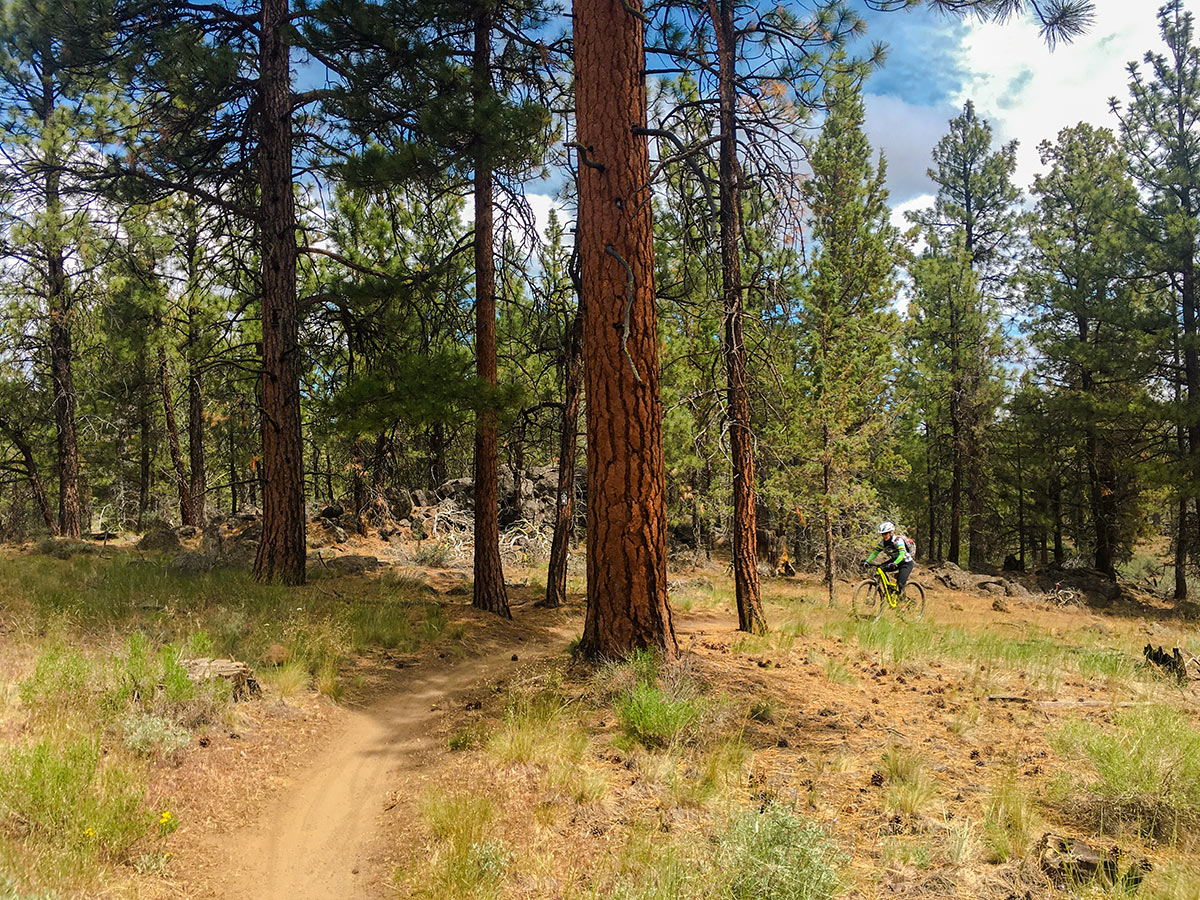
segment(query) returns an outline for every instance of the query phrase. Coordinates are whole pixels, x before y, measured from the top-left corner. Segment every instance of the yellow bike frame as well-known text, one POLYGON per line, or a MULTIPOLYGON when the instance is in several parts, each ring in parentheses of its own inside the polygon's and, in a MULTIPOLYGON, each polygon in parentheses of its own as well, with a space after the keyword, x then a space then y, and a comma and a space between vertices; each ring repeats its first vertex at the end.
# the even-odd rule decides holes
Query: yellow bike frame
POLYGON ((898 607, 899 588, 890 581, 882 567, 876 566, 876 573, 879 580, 882 593, 887 605, 894 610, 898 607))

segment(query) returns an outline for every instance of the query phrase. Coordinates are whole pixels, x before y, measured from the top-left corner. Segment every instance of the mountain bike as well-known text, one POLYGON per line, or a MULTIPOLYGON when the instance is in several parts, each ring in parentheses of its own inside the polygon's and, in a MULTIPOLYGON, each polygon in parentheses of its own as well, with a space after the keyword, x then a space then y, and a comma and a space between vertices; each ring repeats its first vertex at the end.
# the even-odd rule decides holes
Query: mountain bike
POLYGON ((881 566, 875 566, 874 577, 866 578, 855 587, 852 597, 852 611, 856 617, 875 619, 882 615, 885 608, 892 608, 903 621, 917 621, 923 616, 925 608, 924 588, 921 584, 910 579, 902 592, 881 566))

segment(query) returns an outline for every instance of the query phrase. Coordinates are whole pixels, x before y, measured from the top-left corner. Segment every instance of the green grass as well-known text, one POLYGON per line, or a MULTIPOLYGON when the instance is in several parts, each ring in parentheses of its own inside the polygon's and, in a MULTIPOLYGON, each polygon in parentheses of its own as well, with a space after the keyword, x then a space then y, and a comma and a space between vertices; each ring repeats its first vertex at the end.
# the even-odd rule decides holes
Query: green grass
POLYGON ((464 792, 446 795, 430 794, 420 803, 421 814, 433 838, 432 852, 424 864, 416 866, 412 872, 397 873, 397 882, 414 881, 415 896, 451 900, 485 900, 499 896, 512 861, 511 855, 502 843, 489 834, 495 815, 495 803, 488 797, 464 792))
POLYGON ((1054 735, 1054 743, 1066 759, 1085 762, 1094 776, 1082 785, 1085 797, 1091 800, 1101 831, 1131 828, 1144 837, 1174 841, 1193 832, 1200 819, 1200 734, 1182 712, 1168 707, 1154 706, 1115 713, 1110 729, 1077 719, 1066 724, 1054 735))
POLYGON ((1063 638, 1030 629, 1021 637, 986 630, 970 631, 958 626, 945 626, 930 622, 904 623, 885 617, 878 620, 835 619, 825 624, 824 635, 853 641, 864 649, 879 653, 885 663, 896 667, 941 659, 956 659, 981 666, 1013 669, 1025 672, 1035 685, 1049 691, 1056 690, 1064 673, 1076 674, 1091 680, 1102 678, 1112 681, 1154 681, 1157 676, 1145 666, 1139 665, 1140 653, 1128 647, 1096 647, 1094 635, 1088 635, 1087 643, 1073 644, 1063 638))
POLYGON ((983 839, 989 861, 1001 863, 1023 858, 1031 846, 1035 819, 1032 799, 1022 789, 1013 775, 1008 775, 993 788, 986 803, 983 830, 983 839))
POLYGON ((699 726, 701 717, 701 706, 698 700, 686 698, 674 699, 658 686, 644 682, 640 682, 618 700, 615 708, 618 719, 626 736, 648 748, 660 748, 693 738, 699 726))

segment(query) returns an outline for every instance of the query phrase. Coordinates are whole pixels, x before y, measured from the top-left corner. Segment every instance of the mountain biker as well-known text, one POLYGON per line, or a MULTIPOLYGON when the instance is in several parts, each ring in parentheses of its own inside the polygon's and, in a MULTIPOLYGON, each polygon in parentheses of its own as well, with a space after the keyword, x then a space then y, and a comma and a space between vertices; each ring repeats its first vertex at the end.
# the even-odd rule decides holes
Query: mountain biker
POLYGON ((870 566, 881 553, 887 557, 881 566, 885 572, 895 571, 898 590, 902 593, 915 564, 907 537, 897 533, 893 523, 886 521, 880 524, 878 531, 881 537, 879 544, 862 565, 870 566))

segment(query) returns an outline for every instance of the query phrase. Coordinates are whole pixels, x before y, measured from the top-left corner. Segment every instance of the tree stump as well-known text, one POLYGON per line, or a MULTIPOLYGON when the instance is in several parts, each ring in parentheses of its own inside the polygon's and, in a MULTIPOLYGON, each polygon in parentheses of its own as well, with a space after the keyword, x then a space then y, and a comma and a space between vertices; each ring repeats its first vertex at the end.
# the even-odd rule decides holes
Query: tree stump
POLYGON ((253 671, 246 663, 229 659, 195 658, 181 660, 181 664, 184 668, 190 680, 197 684, 216 679, 222 679, 230 682, 233 699, 238 700, 248 699, 259 692, 260 688, 253 675, 253 671))

